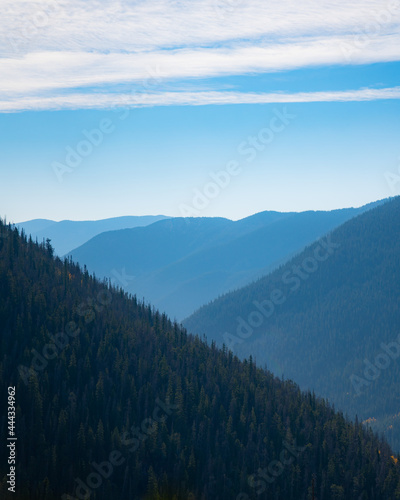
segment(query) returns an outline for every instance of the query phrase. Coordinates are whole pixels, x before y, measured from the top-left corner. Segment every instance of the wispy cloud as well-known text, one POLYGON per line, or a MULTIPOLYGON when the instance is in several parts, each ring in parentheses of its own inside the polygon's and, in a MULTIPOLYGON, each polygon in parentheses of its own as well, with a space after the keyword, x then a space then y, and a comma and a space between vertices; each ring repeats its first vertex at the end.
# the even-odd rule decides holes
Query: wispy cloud
MULTIPOLYGON (((168 82, 191 78, 208 79, 222 76, 267 73, 324 65, 362 64, 400 60, 400 0, 392 0, 386 4, 375 0, 356 0, 350 3, 339 0, 306 0, 299 2, 292 0, 250 0, 239 2, 224 0, 152 0, 132 0, 107 2, 103 0, 46 0, 2 0, 0 7, 0 97, 2 110, 15 109, 27 102, 42 109, 46 104, 60 108, 76 106, 82 101, 83 107, 98 107, 116 96, 109 95, 121 84, 139 85, 151 72, 158 71, 160 81, 168 82), (97 87, 100 92, 82 97, 83 89, 97 87)), ((258 95, 267 98, 265 94, 242 94, 203 92, 189 93, 183 90, 180 96, 167 91, 142 98, 155 105, 156 101, 202 104, 204 100, 242 100, 258 95)))
POLYGON ((7 47, 7 36, 22 37, 29 35, 30 42, 24 51, 65 50, 128 51, 136 51, 189 46, 203 46, 242 40, 252 40, 257 43, 261 38, 270 38, 300 37, 304 35, 322 35, 327 36, 349 34, 367 25, 367 29, 374 31, 372 24, 383 10, 390 11, 390 18, 382 20, 387 28, 396 31, 399 21, 399 6, 396 1, 358 0, 347 2, 340 0, 304 0, 300 3, 293 0, 249 0, 245 1, 217 0, 117 0, 110 2, 103 0, 7 0, 2 0, 0 10, 2 25, 0 47, 7 47))
POLYGON ((167 92, 146 94, 110 94, 98 93, 89 95, 85 93, 47 97, 22 97, 5 101, 0 101, 0 112, 15 112, 29 110, 87 109, 135 108, 144 107, 178 105, 205 105, 244 104, 291 103, 367 101, 400 98, 400 87, 380 89, 363 89, 343 91, 296 93, 255 93, 233 92, 167 92))

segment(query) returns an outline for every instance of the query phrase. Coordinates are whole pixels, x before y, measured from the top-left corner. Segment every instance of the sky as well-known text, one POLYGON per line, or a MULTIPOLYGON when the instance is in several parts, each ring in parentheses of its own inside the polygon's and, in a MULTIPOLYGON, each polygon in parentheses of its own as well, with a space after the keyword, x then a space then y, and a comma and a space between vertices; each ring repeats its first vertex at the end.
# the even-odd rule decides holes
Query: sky
POLYGON ((219 216, 237 219, 265 210, 292 211, 325 210, 354 206, 400 194, 400 0, 381 1, 293 0, 156 0, 152 1, 56 0, 1 0, 0 11, 0 215, 15 223, 36 218, 84 220, 130 215, 219 216))

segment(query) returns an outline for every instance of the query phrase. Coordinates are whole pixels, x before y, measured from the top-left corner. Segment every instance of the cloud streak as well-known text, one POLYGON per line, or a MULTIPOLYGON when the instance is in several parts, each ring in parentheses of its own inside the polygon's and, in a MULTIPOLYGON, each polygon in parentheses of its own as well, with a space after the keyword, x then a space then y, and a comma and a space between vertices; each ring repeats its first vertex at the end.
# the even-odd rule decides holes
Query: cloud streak
POLYGON ((96 53, 67 51, 30 53, 21 58, 0 58, 0 73, 2 77, 0 84, 0 92, 27 93, 55 89, 65 89, 89 86, 116 85, 121 83, 138 82, 149 77, 152 72, 158 72, 160 78, 166 80, 190 78, 204 78, 283 71, 322 65, 344 64, 346 52, 353 50, 358 64, 396 60, 400 60, 400 32, 383 37, 371 38, 367 47, 361 51, 351 45, 353 40, 348 37, 300 39, 281 44, 252 46, 240 45, 232 48, 198 49, 187 49, 133 53, 96 53))
POLYGON ((372 24, 385 11, 389 14, 382 18, 381 24, 395 32, 398 26, 400 5, 396 0, 390 0, 386 3, 374 0, 355 0, 349 3, 338 0, 304 0, 300 3, 293 0, 242 0, 182 0, 178 1, 164 0, 107 1, 103 0, 40 0, 2 0, 0 8, 1 29, 0 46, 5 48, 8 37, 30 38, 29 47, 24 47, 24 52, 49 50, 120 51, 136 51, 220 44, 227 44, 240 40, 257 41, 261 39, 280 40, 288 37, 343 35, 354 33, 361 27, 374 31, 372 24))
POLYGON ((329 102, 345 102, 383 100, 400 98, 400 87, 379 89, 363 89, 343 91, 338 91, 289 93, 255 93, 233 92, 179 92, 116 94, 76 94, 46 97, 22 97, 5 101, 0 101, 0 113, 38 110, 81 109, 119 109, 179 105, 212 105, 247 104, 294 103, 329 102))
POLYGON ((174 100, 202 105, 205 100, 240 100, 250 96, 271 94, 243 94, 202 92, 192 93, 182 90, 181 97, 167 91, 168 84, 188 79, 209 79, 237 75, 252 75, 328 65, 365 64, 400 60, 400 0, 390 0, 386 4, 373 0, 357 0, 350 2, 335 0, 305 0, 300 3, 293 0, 234 0, 152 0, 122 0, 110 2, 103 0, 41 0, 2 0, 0 7, 0 98, 2 110, 17 108, 26 102, 41 109, 46 106, 70 107, 81 101, 81 93, 87 91, 85 107, 98 107, 112 98, 120 85, 141 86, 152 74, 157 73, 160 94, 147 96, 147 101, 168 103, 174 100))

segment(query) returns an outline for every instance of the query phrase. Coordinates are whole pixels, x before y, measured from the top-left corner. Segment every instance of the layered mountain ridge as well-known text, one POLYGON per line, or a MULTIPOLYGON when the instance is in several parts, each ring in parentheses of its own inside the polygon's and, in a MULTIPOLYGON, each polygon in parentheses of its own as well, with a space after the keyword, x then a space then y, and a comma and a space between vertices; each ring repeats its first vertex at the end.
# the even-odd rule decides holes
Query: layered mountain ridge
POLYGON ((183 323, 190 331, 205 334, 219 345, 225 344, 242 359, 252 354, 260 365, 265 365, 277 375, 292 378, 303 388, 311 389, 335 403, 338 408, 373 424, 375 428, 384 433, 396 449, 400 449, 400 388, 399 342, 400 306, 400 196, 347 222, 332 232, 328 237, 315 242, 287 263, 267 276, 241 289, 225 295, 200 309, 183 323))

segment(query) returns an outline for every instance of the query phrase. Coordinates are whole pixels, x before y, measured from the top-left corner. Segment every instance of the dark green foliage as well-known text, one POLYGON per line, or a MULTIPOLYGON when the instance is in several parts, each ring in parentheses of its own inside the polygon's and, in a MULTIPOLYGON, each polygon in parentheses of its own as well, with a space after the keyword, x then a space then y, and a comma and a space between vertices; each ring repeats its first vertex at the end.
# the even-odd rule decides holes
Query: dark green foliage
POLYGON ((313 390, 332 401, 336 407, 346 412, 353 418, 357 413, 361 421, 368 420, 377 430, 383 431, 395 449, 400 451, 400 356, 389 361, 389 367, 368 372, 373 381, 364 375, 368 362, 384 367, 388 359, 380 344, 400 341, 400 198, 398 197, 383 205, 361 215, 344 224, 330 235, 334 246, 330 255, 313 270, 310 259, 320 243, 315 243, 275 272, 245 288, 224 296, 201 309, 185 322, 185 326, 195 332, 204 333, 221 345, 230 341, 225 332, 236 336, 239 316, 247 322, 251 313, 258 310, 254 304, 270 297, 274 289, 280 289, 287 299, 275 307, 273 313, 244 338, 233 338, 233 352, 241 357, 253 354, 260 365, 269 367, 276 375, 291 378, 303 388, 313 390), (294 266, 311 269, 295 282, 294 266))
MULTIPOLYGON (((76 491, 76 485, 92 484, 85 497, 99 500, 170 499, 245 499, 266 498, 292 500, 309 500, 313 475, 315 475, 317 500, 350 499, 400 499, 399 467, 393 461, 390 447, 357 423, 351 424, 311 393, 302 394, 294 383, 281 381, 256 367, 252 359, 242 362, 230 353, 189 335, 175 323, 122 291, 96 280, 73 263, 54 258, 49 244, 36 245, 0 222, 0 284, 0 371, 1 405, 6 402, 7 386, 16 386, 17 482, 18 492, 9 497, 20 500, 46 500, 84 497, 84 489, 76 491), (278 475, 267 484, 263 496, 256 495, 260 486, 250 487, 247 479, 268 466, 278 475), (293 461, 282 450, 295 444, 303 450, 293 453, 293 461), (101 467, 105 478, 96 488, 96 468, 101 467), (133 439, 131 428, 141 427, 140 441, 133 439), (32 360, 40 355, 43 361, 31 369, 32 360), (285 458, 288 463, 281 471, 276 462, 285 458)), ((3 445, 0 452, 0 498, 7 498, 7 452, 3 445)), ((0 421, 2 442, 8 431, 5 418, 0 421)))

